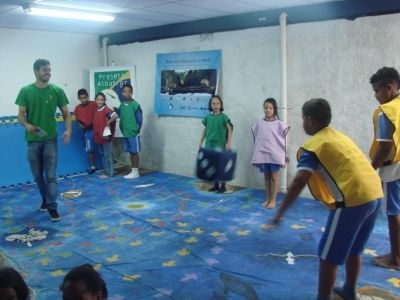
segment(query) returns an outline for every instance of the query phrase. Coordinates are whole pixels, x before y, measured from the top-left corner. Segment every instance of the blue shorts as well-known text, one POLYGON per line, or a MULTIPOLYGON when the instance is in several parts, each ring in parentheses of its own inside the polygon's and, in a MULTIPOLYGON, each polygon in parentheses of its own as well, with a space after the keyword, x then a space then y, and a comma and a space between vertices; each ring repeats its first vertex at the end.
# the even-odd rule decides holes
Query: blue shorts
POLYGON ((141 149, 140 137, 138 136, 133 137, 125 138, 125 152, 134 153, 139 153, 141 149))
POLYGON ((265 173, 274 173, 279 171, 281 167, 279 164, 265 163, 261 163, 263 164, 256 164, 255 166, 259 168, 260 172, 265 173))
POLYGON ((383 185, 384 192, 386 204, 386 212, 388 216, 395 216, 400 215, 400 179, 398 179, 398 180, 390 182, 384 182, 383 185))
POLYGON ((89 129, 84 131, 85 147, 85 151, 88 153, 93 153, 95 149, 93 133, 92 129, 89 129))
POLYGON ((346 260, 348 256, 356 256, 361 255, 372 231, 380 208, 381 200, 372 201, 360 206, 339 208, 331 211, 327 221, 326 227, 319 245, 319 255, 322 260, 338 265, 342 265, 346 260))

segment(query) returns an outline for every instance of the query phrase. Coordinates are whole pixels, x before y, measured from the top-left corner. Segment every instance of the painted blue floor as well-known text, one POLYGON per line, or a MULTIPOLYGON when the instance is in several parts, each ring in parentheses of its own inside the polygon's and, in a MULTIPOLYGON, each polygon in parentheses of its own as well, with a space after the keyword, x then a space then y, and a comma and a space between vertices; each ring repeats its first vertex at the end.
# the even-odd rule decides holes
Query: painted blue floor
MULTIPOLYGON (((36 186, 22 186, 10 189, 0 190, 1 206, 1 236, 0 249, 6 264, 10 264, 25 274, 28 285, 36 292, 36 299, 61 299, 59 287, 63 277, 73 266, 89 262, 103 275, 109 290, 110 300, 143 299, 314 299, 316 294, 318 265, 317 247, 328 212, 323 206, 314 200, 299 199, 288 213, 281 225, 273 229, 264 229, 263 224, 272 217, 275 210, 267 210, 261 207, 265 194, 262 190, 244 189, 224 195, 198 191, 196 179, 157 172, 152 172, 136 180, 126 180, 121 177, 105 178, 97 174, 91 176, 87 175, 61 180, 59 184, 59 192, 74 189, 83 189, 82 197, 72 200, 59 198, 59 210, 62 216, 61 222, 51 223, 46 212, 38 212, 40 201, 36 186), (25 233, 31 228, 49 231, 49 236, 45 240, 33 242, 31 248, 24 243, 6 242, 5 237, 13 233, 25 233), (289 264, 286 259, 288 251, 294 254, 294 264, 289 264)), ((400 292, 400 273, 372 266, 371 255, 387 253, 389 247, 386 220, 382 214, 368 244, 359 285, 371 285, 386 289, 397 296, 400 292)), ((338 284, 344 280, 342 269, 338 277, 338 284)))

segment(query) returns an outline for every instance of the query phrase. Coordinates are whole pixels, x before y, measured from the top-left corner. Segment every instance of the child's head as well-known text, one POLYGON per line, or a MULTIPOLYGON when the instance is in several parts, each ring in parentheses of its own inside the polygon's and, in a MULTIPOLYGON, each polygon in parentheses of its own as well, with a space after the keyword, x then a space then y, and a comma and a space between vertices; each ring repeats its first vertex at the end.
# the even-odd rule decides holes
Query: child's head
POLYGON ((133 92, 133 88, 131 84, 124 84, 122 87, 122 93, 123 97, 127 100, 131 100, 132 98, 133 92))
POLYGON ((24 280, 20 274, 14 269, 10 267, 5 267, 0 269, 0 300, 27 300, 29 296, 29 290, 24 280))
POLYGON ((100 300, 107 299, 108 295, 108 291, 105 283, 101 276, 92 266, 88 264, 84 264, 76 267, 71 270, 64 278, 62 283, 60 287, 60 291, 62 292, 63 300, 100 300))
POLYGON ((329 104, 327 100, 319 98, 315 98, 317 99, 312 99, 305 102, 302 108, 303 123, 303 127, 305 131, 308 135, 313 135, 325 127, 329 126, 331 119, 331 109, 329 104))
POLYGON ((383 104, 389 102, 399 94, 400 78, 399 74, 395 68, 387 67, 383 67, 376 72, 370 79, 370 83, 372 84, 373 89, 375 93, 375 96, 379 103, 383 104))
POLYGON ((214 95, 210 98, 208 106, 208 110, 213 112, 214 113, 219 113, 223 111, 224 110, 223 106, 223 102, 221 97, 217 95, 214 95))
POLYGON ((104 106, 106 101, 106 97, 104 93, 100 92, 98 93, 97 93, 95 97, 95 101, 98 107, 100 108, 104 106))
POLYGON ((78 100, 82 103, 80 104, 85 105, 89 103, 89 97, 88 93, 86 89, 79 89, 77 95, 78 93, 78 100))
POLYGON ((263 105, 265 117, 268 119, 269 118, 278 118, 277 105, 276 100, 273 98, 268 98, 264 101, 263 105))

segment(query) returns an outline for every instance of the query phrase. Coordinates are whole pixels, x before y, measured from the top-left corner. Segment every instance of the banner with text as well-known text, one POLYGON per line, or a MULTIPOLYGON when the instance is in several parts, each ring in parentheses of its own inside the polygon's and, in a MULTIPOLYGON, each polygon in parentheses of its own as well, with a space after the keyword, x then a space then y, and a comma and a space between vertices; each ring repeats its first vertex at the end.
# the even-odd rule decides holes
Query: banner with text
POLYGON ((199 117, 204 117, 208 112, 208 103, 211 96, 217 93, 221 66, 221 50, 207 51, 157 54, 156 84, 155 97, 155 113, 162 115, 169 115, 199 117))

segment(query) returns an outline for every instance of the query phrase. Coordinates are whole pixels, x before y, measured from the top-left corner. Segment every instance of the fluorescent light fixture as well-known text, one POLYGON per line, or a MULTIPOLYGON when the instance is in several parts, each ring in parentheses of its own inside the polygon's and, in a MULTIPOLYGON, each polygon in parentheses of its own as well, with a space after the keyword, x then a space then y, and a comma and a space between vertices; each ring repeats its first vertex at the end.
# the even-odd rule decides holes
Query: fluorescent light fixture
POLYGON ((36 7, 29 7, 25 9, 26 13, 31 15, 46 16, 50 17, 70 19, 81 20, 101 22, 111 22, 115 20, 115 16, 108 15, 91 12, 81 11, 64 10, 60 9, 36 7))

